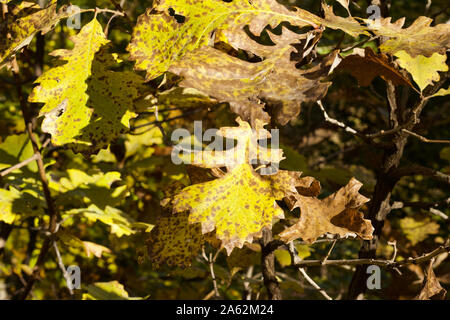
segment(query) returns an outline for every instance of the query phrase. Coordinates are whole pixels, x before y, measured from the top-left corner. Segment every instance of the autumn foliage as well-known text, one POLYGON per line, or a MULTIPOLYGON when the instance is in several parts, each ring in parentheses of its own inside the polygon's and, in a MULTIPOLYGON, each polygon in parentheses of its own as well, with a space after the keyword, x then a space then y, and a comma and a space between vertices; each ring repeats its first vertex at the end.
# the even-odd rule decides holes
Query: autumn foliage
POLYGON ((438 1, 418 12, 379 1, 379 16, 371 17, 365 9, 371 1, 182 0, 136 1, 46 1, 0 1, 0 298, 166 299, 193 298, 254 299, 355 298, 418 299, 445 299, 450 274, 448 213, 450 176, 449 117, 447 52, 450 47, 450 24, 438 1), (367 284, 367 265, 382 267, 382 287, 371 291, 367 284), (82 270, 82 287, 68 288, 66 267, 76 265, 82 270), (211 149, 208 145, 212 139, 227 142, 224 150, 211 149), (204 130, 218 128, 213 137, 205 137, 204 130), (190 135, 181 139, 176 132, 185 128, 190 135), (202 132, 196 132, 195 121, 201 120, 202 132), (183 164, 174 163, 174 152, 181 151, 177 157, 183 164))

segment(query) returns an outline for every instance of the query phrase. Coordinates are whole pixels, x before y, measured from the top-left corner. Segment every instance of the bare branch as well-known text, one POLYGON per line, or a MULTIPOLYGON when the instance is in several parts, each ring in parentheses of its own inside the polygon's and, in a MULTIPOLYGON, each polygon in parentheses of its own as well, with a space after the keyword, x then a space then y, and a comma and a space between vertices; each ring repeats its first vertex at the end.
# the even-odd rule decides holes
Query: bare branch
POLYGON ((328 265, 340 266, 345 265, 355 266, 360 265, 377 265, 383 267, 392 269, 405 266, 411 264, 420 264, 430 260, 434 257, 442 253, 446 253, 450 252, 450 244, 448 244, 439 247, 431 252, 416 258, 409 258, 403 261, 398 262, 394 262, 389 260, 371 259, 357 259, 335 260, 327 260, 324 264, 322 260, 302 260, 292 265, 298 267, 308 267, 328 265))
POLYGON ((401 178, 406 176, 410 176, 421 175, 428 176, 440 182, 447 183, 445 184, 450 184, 450 175, 445 174, 436 170, 418 165, 409 165, 411 166, 406 166, 398 168, 395 172, 394 174, 396 178, 401 178))
MULTIPOLYGON (((66 269, 61 257, 61 255, 56 241, 53 242, 53 247, 56 254, 57 260, 58 265, 62 272, 64 277, 66 280, 67 283, 69 279, 69 276, 66 269)), ((74 294, 72 289, 69 285, 68 288, 68 289, 71 295, 73 295, 74 294)))
POLYGON ((417 138, 421 141, 427 143, 441 143, 446 144, 450 143, 450 140, 434 140, 428 139, 418 134, 413 132, 406 129, 402 129, 402 131, 408 134, 417 138))
MULTIPOLYGON (((319 285, 311 278, 309 276, 306 272, 304 268, 298 266, 298 270, 309 284, 313 286, 323 296, 328 300, 334 300, 322 289, 321 289, 319 285)), ((293 242, 290 242, 289 247, 289 252, 291 256, 292 261, 296 264, 300 263, 301 259, 299 258, 297 253, 293 242)), ((331 250, 336 242, 336 241, 334 241, 332 245, 331 250)), ((330 249, 329 254, 331 251, 330 249)))

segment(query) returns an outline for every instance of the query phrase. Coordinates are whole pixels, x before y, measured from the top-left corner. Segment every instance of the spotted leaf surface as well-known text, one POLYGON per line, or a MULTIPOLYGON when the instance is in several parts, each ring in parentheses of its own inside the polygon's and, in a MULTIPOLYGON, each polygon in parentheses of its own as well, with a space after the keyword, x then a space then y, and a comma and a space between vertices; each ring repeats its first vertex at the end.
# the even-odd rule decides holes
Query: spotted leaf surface
MULTIPOLYGON (((14 7, 10 8, 10 14, 6 14, 6 23, 0 25, 0 68, 7 59, 16 52, 29 44, 37 32, 41 31, 45 33, 52 29, 59 20, 68 16, 66 11, 66 7, 62 7, 59 11, 56 10, 57 4, 57 0, 52 0, 47 6, 46 8, 42 9, 38 5, 27 2, 22 3, 14 7)), ((10 1, 4 1, 1 3, 7 3, 10 1)))
POLYGON ((231 127, 221 128, 220 133, 224 137, 237 139, 238 143, 236 147, 222 153, 202 152, 201 162, 196 165, 212 168, 227 166, 228 170, 226 174, 217 179, 193 185, 184 189, 173 198, 173 212, 190 211, 189 223, 201 223, 202 234, 214 231, 229 255, 235 247, 242 248, 245 242, 252 242, 254 238, 260 238, 263 228, 271 229, 273 218, 284 218, 283 210, 275 202, 284 198, 288 193, 296 191, 295 186, 300 173, 283 171, 279 171, 275 174, 267 176, 258 174, 250 164, 249 159, 254 158, 249 154, 262 155, 266 159, 272 159, 274 163, 282 160, 281 150, 273 150, 269 155, 265 149, 250 151, 255 148, 256 137, 260 138, 270 135, 260 122, 256 129, 252 130, 247 122, 242 121, 238 117, 239 127, 231 127), (236 157, 232 158, 226 153, 235 152, 236 157), (230 163, 226 161, 232 159, 230 163))
POLYGON ((140 16, 133 33, 133 37, 128 49, 131 55, 131 59, 136 61, 136 69, 147 71, 147 79, 153 79, 169 69, 171 65, 185 54, 203 46, 214 43, 213 31, 220 35, 222 30, 230 29, 241 32, 244 26, 249 25, 251 33, 259 34, 267 24, 274 27, 283 21, 288 21, 297 26, 317 25, 322 19, 299 8, 292 12, 274 0, 261 0, 257 1, 237 0, 227 2, 220 0, 164 0, 158 2, 144 14, 140 16))
POLYGON ((167 217, 163 216, 159 217, 155 225, 150 234, 147 244, 149 257, 153 265, 158 267, 162 264, 167 264, 168 266, 189 267, 192 262, 192 258, 198 254, 205 241, 205 237, 202 233, 200 224, 188 224, 188 213, 181 212, 167 217))
POLYGON ((347 185, 323 200, 299 194, 292 194, 291 208, 300 207, 300 217, 297 223, 280 233, 280 236, 283 241, 288 242, 300 238, 307 242, 312 243, 319 237, 327 233, 334 234, 344 237, 351 234, 355 234, 366 240, 371 239, 374 228, 371 224, 370 220, 364 219, 363 214, 357 209, 370 200, 357 192, 363 184, 352 178, 347 185))
MULTIPOLYGON (((257 63, 248 62, 229 55, 212 47, 203 47, 185 55, 182 59, 172 65, 170 71, 184 77, 180 85, 186 87, 195 88, 221 101, 230 102, 231 108, 242 117, 253 124, 256 119, 268 120, 262 110, 264 106, 261 102, 261 99, 276 107, 275 117, 283 125, 300 113, 301 102, 316 101, 324 97, 330 84, 325 80, 336 58, 336 54, 332 54, 316 66, 304 70, 295 68, 295 61, 291 61, 291 53, 295 51, 291 44, 307 36, 299 35, 284 29, 282 37, 277 37, 280 41, 277 46, 271 47, 272 53, 269 58, 257 63)), ((246 46, 240 41, 235 41, 236 46, 247 48, 262 54, 268 54, 267 50, 260 45, 250 44, 246 46)))
POLYGON ((390 38, 380 46, 381 51, 387 53, 394 54, 399 51, 403 50, 412 57, 420 55, 429 57, 435 53, 444 53, 446 49, 450 47, 450 24, 439 24, 433 27, 430 26, 433 21, 431 18, 420 16, 407 28, 402 28, 405 22, 404 18, 398 20, 394 23, 391 23, 391 18, 384 18, 379 20, 379 23, 373 23, 371 29, 375 34, 390 38))
POLYGON ((133 101, 138 98, 142 83, 141 78, 130 72, 115 72, 108 69, 117 64, 116 56, 107 52, 109 42, 104 34, 101 26, 95 18, 83 27, 79 33, 73 38, 74 50, 57 50, 52 54, 60 57, 65 63, 49 70, 36 80, 39 85, 35 87, 28 101, 45 103, 39 114, 45 117, 42 124, 43 131, 51 134, 53 145, 68 145, 76 152, 81 152, 87 154, 95 153, 104 148, 121 133, 126 132, 129 128, 129 120, 137 115, 133 112, 133 101))
POLYGON ((23 217, 34 215, 35 216, 43 215, 46 207, 45 201, 43 195, 38 191, 31 189, 19 190, 10 186, 9 190, 4 189, 0 189, 0 221, 11 224, 23 217))

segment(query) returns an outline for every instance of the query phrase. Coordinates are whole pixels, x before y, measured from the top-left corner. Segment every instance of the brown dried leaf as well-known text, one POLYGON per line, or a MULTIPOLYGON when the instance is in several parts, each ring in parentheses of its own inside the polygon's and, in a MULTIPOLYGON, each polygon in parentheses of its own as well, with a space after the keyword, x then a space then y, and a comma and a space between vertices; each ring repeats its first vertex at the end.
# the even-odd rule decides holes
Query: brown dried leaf
POLYGON ((433 265, 434 259, 430 261, 430 262, 427 268, 426 275, 424 281, 424 285, 419 295, 414 299, 419 300, 444 300, 447 292, 440 284, 434 273, 433 269, 433 265))
POLYGON ((337 70, 347 70, 357 79, 360 86, 368 86, 375 77, 379 76, 386 81, 391 81, 396 85, 407 85, 412 87, 411 82, 391 63, 389 61, 387 56, 383 54, 377 54, 373 52, 371 48, 367 47, 364 49, 355 49, 353 54, 348 56, 342 61, 337 70))
MULTIPOLYGON (((263 110, 263 105, 261 101, 267 102, 275 106, 275 114, 279 123, 284 125, 299 114, 301 103, 307 101, 315 101, 322 98, 326 93, 330 83, 322 81, 330 71, 336 58, 336 53, 334 53, 312 68, 304 70, 296 69, 294 61, 290 61, 291 54, 294 49, 290 44, 294 42, 295 37, 300 39, 305 36, 298 35, 284 28, 282 36, 276 39, 283 39, 283 34, 286 38, 273 48, 271 57, 258 63, 252 63, 230 56, 225 53, 211 47, 203 47, 185 55, 181 60, 171 66, 170 71, 184 77, 181 86, 195 88, 219 100, 230 102, 233 110, 239 114, 243 119, 254 124, 255 119, 267 121, 268 117, 263 110)), ((261 54, 267 54, 258 44, 243 46, 247 49, 251 49, 261 54)), ((303 49, 307 50, 311 47, 307 46, 303 49)))
MULTIPOLYGON (((370 221, 363 218, 363 214, 357 209, 370 200, 357 192, 363 184, 354 178, 352 178, 347 185, 325 199, 321 200, 314 197, 308 197, 298 194, 293 194, 290 198, 291 209, 299 207, 301 212, 301 216, 296 224, 280 233, 281 239, 287 243, 300 237, 305 241, 311 243, 326 233, 337 234, 342 237, 355 234, 364 239, 372 239, 373 228, 370 221), (296 201, 291 201, 293 196, 296 201)), ((312 182, 311 187, 317 188, 312 182)))

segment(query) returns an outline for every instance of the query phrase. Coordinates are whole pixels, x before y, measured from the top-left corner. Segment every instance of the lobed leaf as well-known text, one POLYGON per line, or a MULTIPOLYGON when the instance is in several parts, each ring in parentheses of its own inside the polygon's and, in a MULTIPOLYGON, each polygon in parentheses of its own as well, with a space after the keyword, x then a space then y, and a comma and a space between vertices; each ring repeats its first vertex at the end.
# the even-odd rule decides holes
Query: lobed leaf
MULTIPOLYGON (((302 238, 305 242, 312 243, 319 237, 327 233, 336 234, 343 237, 355 234, 366 240, 371 239, 374 229, 370 221, 363 218, 363 214, 358 211, 359 207, 370 200, 357 192, 363 184, 352 178, 347 185, 328 197, 321 200, 309 195, 295 194, 291 195, 290 204, 291 210, 299 206, 301 214, 299 220, 292 226, 280 233, 281 240, 289 242, 298 238, 302 238)), ((311 183, 311 188, 318 189, 311 183)))
POLYGON ((60 57, 65 63, 49 70, 35 81, 40 85, 35 87, 28 101, 46 103, 40 112, 40 116, 45 116, 42 126, 43 131, 51 134, 53 145, 68 145, 76 152, 87 154, 95 153, 104 148, 120 134, 126 132, 129 128, 129 121, 136 116, 133 109, 133 101, 138 98, 143 84, 140 77, 131 72, 115 72, 108 69, 118 63, 115 55, 110 55, 107 51, 109 40, 106 39, 101 26, 94 17, 91 22, 85 25, 73 39, 74 45, 74 50, 57 50, 52 54, 60 57))

